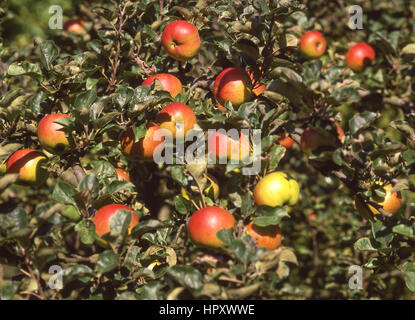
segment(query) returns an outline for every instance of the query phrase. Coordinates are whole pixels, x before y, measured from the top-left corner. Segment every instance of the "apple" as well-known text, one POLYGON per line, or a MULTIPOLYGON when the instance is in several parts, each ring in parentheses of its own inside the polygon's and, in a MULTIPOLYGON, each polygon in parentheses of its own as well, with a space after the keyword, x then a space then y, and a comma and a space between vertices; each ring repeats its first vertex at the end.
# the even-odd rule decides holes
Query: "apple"
POLYGON ((190 129, 191 130, 196 123, 196 117, 193 111, 190 107, 183 103, 179 102, 174 102, 169 104, 160 111, 157 118, 157 122, 159 123, 161 128, 169 130, 172 134, 173 138, 180 137, 184 137, 190 129), (180 121, 183 122, 183 126, 181 126, 179 132, 176 132, 176 122, 180 121))
POLYGON ((119 181, 126 181, 131 182, 130 177, 128 172, 120 168, 116 168, 115 170, 117 174, 119 181))
POLYGON ((328 132, 326 135, 311 128, 306 128, 303 132, 301 139, 301 144, 302 148, 305 153, 312 153, 316 149, 323 146, 333 146, 335 143, 334 139, 338 139, 341 142, 343 142, 345 137, 343 129, 338 125, 336 123, 337 138, 333 139, 333 138, 328 132))
POLYGON ((290 179, 284 172, 272 172, 260 180, 256 185, 254 189, 253 195, 254 199, 256 205, 265 205, 273 207, 277 206, 281 206, 286 204, 291 205, 295 205, 299 198, 299 185, 294 179, 290 179))
POLYGON ((161 84, 162 90, 169 92, 170 94, 173 98, 177 96, 178 94, 182 93, 182 84, 180 80, 175 76, 167 73, 159 73, 161 74, 156 74, 152 76, 151 76, 142 82, 142 85, 151 85, 154 83, 155 79, 159 80, 161 84))
POLYGON ((353 71, 358 72, 362 71, 366 66, 371 64, 375 59, 376 55, 374 49, 368 44, 363 42, 359 42, 350 48, 347 53, 345 59, 347 66, 351 68, 353 71))
POLYGON ((130 233, 133 227, 137 225, 139 221, 137 216, 132 209, 127 206, 120 204, 110 204, 102 207, 97 211, 95 215, 92 219, 95 225, 95 230, 98 236, 100 237, 105 234, 110 232, 110 223, 111 219, 118 210, 127 210, 131 212, 131 221, 128 229, 128 233, 130 233))
POLYGON ((252 85, 252 92, 257 96, 261 94, 265 91, 266 87, 266 85, 261 83, 260 81, 263 79, 262 69, 263 68, 259 67, 259 75, 256 75, 254 71, 250 69, 247 69, 247 72, 250 77, 252 85))
MULTIPOLYGON (((393 188, 391 184, 384 186, 384 189, 386 193, 386 194, 384 198, 376 196, 373 196, 372 200, 376 202, 380 205, 381 205, 384 210, 392 215, 396 214, 399 210, 401 208, 402 202, 402 197, 400 192, 398 191, 391 193, 391 189, 393 188)), ((373 214, 378 214, 380 213, 377 209, 370 205, 368 205, 369 209, 371 210, 373 214)))
POLYGON ((65 132, 62 130, 64 127, 54 121, 64 118, 70 118, 71 116, 67 114, 58 113, 54 113, 46 116, 42 118, 38 125, 37 134, 39 141, 43 148, 47 151, 53 154, 62 154, 70 149, 70 144, 67 138, 65 132))
POLYGON ((190 239, 197 245, 216 248, 220 247, 224 245, 222 241, 218 239, 216 235, 219 230, 224 229, 231 229, 235 227, 235 220, 232 214, 228 211, 219 207, 213 206, 209 206, 201 209, 197 211, 190 217, 187 228, 190 239))
POLYGON ((280 229, 277 225, 272 225, 263 227, 256 225, 251 221, 246 227, 246 233, 257 241, 257 247, 263 247, 269 250, 275 250, 280 246, 282 237, 280 229))
POLYGON ((157 124, 153 123, 149 123, 147 126, 147 130, 146 135, 137 142, 135 142, 134 133, 133 129, 130 127, 122 133, 120 137, 121 147, 123 154, 127 157, 132 160, 147 159, 152 159, 154 151, 159 144, 163 143, 165 137, 162 137, 160 141, 156 141, 154 138, 155 133, 161 128, 157 124))
POLYGON ((250 153, 250 149, 249 138, 245 136, 242 132, 240 133, 239 140, 235 140, 230 136, 225 134, 218 131, 215 131, 208 136, 207 147, 207 151, 211 156, 216 158, 223 161, 232 159, 240 161, 245 159, 249 157, 250 153))
POLYGON ((226 101, 230 101, 232 103, 233 107, 238 108, 242 104, 248 101, 252 98, 252 85, 251 80, 248 74, 244 70, 239 68, 232 67, 224 70, 216 77, 213 87, 213 95, 220 105, 224 105, 226 101))
POLYGON ((170 57, 178 61, 182 62, 190 59, 194 57, 198 52, 200 47, 201 41, 199 35, 198 29, 192 24, 186 21, 181 20, 177 21, 174 21, 168 24, 165 28, 162 33, 161 39, 162 45, 165 50, 170 57))
POLYGON ((303 56, 307 59, 317 59, 321 57, 324 53, 326 49, 327 44, 325 39, 323 35, 318 31, 308 31, 301 37, 299 42, 300 50, 303 56))
POLYGON ((288 149, 291 149, 294 143, 294 140, 288 136, 287 137, 283 131, 278 134, 280 138, 278 140, 279 144, 283 146, 288 149))
POLYGON ((18 182, 30 184, 39 185, 45 182, 48 176, 48 173, 46 169, 42 167, 42 163, 48 161, 44 154, 37 150, 33 149, 22 149, 13 153, 7 162, 6 169, 6 173, 19 173, 18 182))
POLYGON ((80 34, 82 33, 85 22, 81 19, 72 19, 67 21, 66 21, 63 26, 63 28, 69 32, 80 34))

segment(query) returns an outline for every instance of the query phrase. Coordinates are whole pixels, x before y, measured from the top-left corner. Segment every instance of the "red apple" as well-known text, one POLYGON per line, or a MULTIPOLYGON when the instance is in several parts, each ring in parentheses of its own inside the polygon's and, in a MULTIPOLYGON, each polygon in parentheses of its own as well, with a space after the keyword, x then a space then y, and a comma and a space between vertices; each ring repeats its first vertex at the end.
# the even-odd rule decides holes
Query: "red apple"
POLYGON ((161 110, 157 117, 157 121, 160 125, 161 128, 169 130, 172 134, 174 138, 181 136, 185 136, 188 131, 192 129, 196 122, 196 117, 193 111, 190 107, 183 103, 178 102, 174 102, 169 104, 161 110), (176 122, 179 121, 183 122, 183 129, 180 135, 179 132, 176 132, 176 122))
POLYGON ((103 235, 110 232, 110 223, 111 219, 118 210, 127 210, 131 212, 131 221, 128 229, 128 233, 130 233, 132 228, 137 225, 139 221, 137 216, 132 209, 127 206, 120 204, 109 204, 111 205, 106 205, 102 207, 98 210, 93 218, 93 222, 94 222, 97 235, 101 237, 103 235))
POLYGON ((257 247, 263 247, 269 250, 275 250, 280 246, 282 237, 280 229, 277 225, 272 225, 265 227, 261 227, 254 224, 251 221, 246 227, 246 233, 253 238, 257 240, 257 247))
POLYGON ((186 21, 181 20, 179 21, 174 21, 168 24, 164 30, 161 37, 162 45, 165 50, 170 57, 178 61, 182 62, 190 59, 194 57, 198 53, 201 43, 199 35, 198 30, 194 25, 186 21))
POLYGON ((131 127, 126 130, 122 133, 120 138, 121 144, 121 149, 124 155, 132 160, 145 159, 152 159, 154 151, 159 144, 163 143, 164 137, 159 141, 156 141, 154 138, 155 133, 161 128, 157 124, 153 123, 149 123, 147 126, 147 131, 145 137, 141 138, 138 142, 134 142, 134 132, 131 127))
POLYGON ((69 150, 70 144, 63 129, 63 126, 54 121, 64 118, 70 118, 71 116, 67 114, 56 113, 48 115, 41 119, 39 123, 37 133, 40 144, 49 152, 53 154, 61 154, 69 150))
MULTIPOLYGON (((333 140, 330 135, 325 136, 321 133, 311 128, 306 128, 303 132, 301 139, 301 145, 304 152, 309 153, 313 152, 316 149, 323 146, 329 146, 333 145, 333 140)), ((340 126, 336 124, 337 138, 340 142, 344 142, 344 131, 340 126)))
POLYGON ((249 157, 250 149, 249 139, 241 132, 239 140, 235 140, 230 136, 225 134, 218 131, 216 131, 208 136, 207 147, 207 151, 214 157, 218 159, 232 159, 240 161, 245 159, 249 157))
POLYGON ((288 136, 286 136, 284 132, 280 132, 279 134, 280 138, 278 140, 279 144, 283 146, 288 149, 292 148, 293 144, 294 144, 294 140, 288 136))
POLYGON ((7 162, 6 169, 6 173, 19 173, 18 182, 30 184, 39 185, 45 182, 48 176, 48 171, 41 166, 43 162, 47 161, 47 158, 40 151, 33 149, 22 149, 13 153, 7 162))
POLYGON ((304 34, 300 39, 299 44, 302 55, 307 59, 317 59, 321 57, 324 53, 326 49, 327 44, 325 39, 323 35, 318 31, 309 31, 304 34))
POLYGON ((219 230, 224 229, 231 229, 235 227, 235 220, 232 214, 228 211, 219 207, 213 206, 210 207, 206 207, 199 210, 194 213, 189 220, 187 228, 190 239, 197 245, 209 247, 220 247, 224 245, 222 241, 218 239, 216 235, 219 230))
POLYGON ((368 44, 363 42, 359 42, 353 46, 349 49, 346 55, 346 63, 353 71, 358 72, 362 71, 366 66, 371 64, 375 59, 376 55, 374 49, 368 44))
POLYGON ((63 28, 69 32, 80 34, 82 33, 85 22, 81 19, 72 19, 67 21, 66 21, 63 26, 63 28))
POLYGON ((239 68, 232 67, 224 70, 216 77, 213 87, 213 94, 218 103, 222 105, 227 101, 229 101, 232 103, 233 107, 238 108, 242 104, 248 101, 252 98, 252 85, 251 80, 248 74, 243 70, 239 68))
POLYGON ((126 181, 131 182, 130 177, 128 172, 120 168, 116 168, 115 170, 117 174, 119 180, 122 181, 126 181))
POLYGON ((173 75, 166 73, 159 73, 161 74, 156 74, 152 76, 151 76, 144 81, 143 81, 142 85, 152 85, 156 78, 157 79, 159 80, 161 84, 162 90, 169 92, 170 94, 173 98, 177 96, 178 94, 182 93, 182 84, 180 80, 176 77, 173 75))

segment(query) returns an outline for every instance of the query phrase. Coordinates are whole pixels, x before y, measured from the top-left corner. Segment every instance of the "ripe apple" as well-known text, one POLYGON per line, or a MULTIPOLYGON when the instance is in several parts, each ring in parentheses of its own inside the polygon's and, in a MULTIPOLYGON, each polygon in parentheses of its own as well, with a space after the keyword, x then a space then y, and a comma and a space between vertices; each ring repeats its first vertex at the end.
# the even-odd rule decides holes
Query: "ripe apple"
POLYGON ((105 234, 110 232, 110 223, 111 219, 118 210, 127 210, 131 212, 131 221, 128 229, 128 233, 130 233, 133 227, 137 225, 139 221, 137 216, 132 209, 127 206, 119 204, 110 204, 102 207, 98 210, 92 220, 94 222, 97 235, 100 237, 105 234))
POLYGON ((218 103, 222 105, 227 101, 229 101, 232 103, 233 107, 238 108, 242 104, 248 101, 252 98, 252 85, 251 80, 248 74, 244 70, 239 68, 232 67, 224 70, 216 77, 213 87, 213 94, 218 103))
POLYGON ((157 121, 160 125, 161 128, 169 130, 172 134, 173 138, 180 137, 184 137, 189 130, 191 130, 196 122, 196 117, 193 111, 190 107, 183 103, 179 102, 174 102, 169 104, 161 110, 157 117, 157 121), (180 121, 183 122, 183 126, 181 126, 179 132, 176 132, 176 122, 180 121))
POLYGON ((82 33, 85 22, 81 19, 72 19, 67 21, 66 21, 63 26, 63 28, 69 32, 80 34, 82 33))
POLYGON ((7 162, 6 169, 7 173, 19 173, 18 182, 30 184, 39 185, 45 182, 48 176, 48 173, 46 169, 41 166, 43 162, 47 161, 47 158, 40 151, 33 149, 22 149, 13 153, 7 162))
POLYGON ((142 85, 151 85, 154 83, 155 79, 159 80, 161 84, 162 90, 169 92, 170 94, 173 98, 177 96, 178 94, 182 93, 182 84, 180 80, 176 77, 173 75, 166 73, 159 73, 161 74, 156 74, 152 76, 151 76, 142 82, 142 85))
POLYGON ((246 227, 246 233, 253 238, 256 239, 258 247, 263 247, 269 250, 275 250, 280 246, 282 237, 280 229, 277 225, 272 225, 265 227, 257 226, 251 221, 246 227))
POLYGON ((287 137, 283 131, 279 133, 279 137, 280 137, 278 140, 279 144, 283 146, 288 149, 292 148, 293 144, 294 144, 294 140, 288 136, 287 137))
MULTIPOLYGON (((391 189, 393 188, 391 184, 384 186, 384 189, 386 193, 386 194, 384 198, 381 197, 373 196, 372 200, 378 203, 387 212, 393 215, 397 213, 399 210, 402 204, 402 197, 400 192, 398 191, 391 193, 391 189)), ((368 205, 373 214, 379 214, 380 212, 372 206, 368 205)))
POLYGON ((232 214, 228 211, 219 207, 213 206, 206 207, 199 210, 194 213, 189 220, 187 228, 190 239, 197 245, 209 247, 220 247, 224 245, 222 241, 218 239, 216 235, 219 230, 224 229, 231 229, 235 227, 235 220, 232 214))
POLYGON ((371 64, 375 59, 376 55, 374 49, 368 44, 363 42, 359 42, 350 48, 347 53, 345 59, 346 63, 353 71, 358 72, 362 71, 366 66, 371 64))
POLYGON ((128 172, 120 168, 116 168, 115 170, 117 174, 119 181, 126 181, 131 182, 130 177, 128 172))
POLYGON ((299 43, 300 49, 303 56, 307 59, 317 59, 321 57, 324 53, 326 49, 327 44, 325 39, 323 35, 318 31, 310 31, 301 36, 299 43))
POLYGON ((58 113, 54 113, 43 117, 39 123, 37 133, 38 138, 41 145, 49 152, 53 154, 62 154, 70 149, 70 144, 67 138, 65 132, 62 130, 64 127, 54 121, 64 118, 70 118, 71 116, 67 114, 58 113))
POLYGON ((157 124, 153 123, 149 123, 147 126, 147 130, 146 135, 137 142, 135 142, 134 133, 133 129, 131 127, 124 131, 120 136, 121 148, 122 151, 125 156, 132 160, 147 159, 152 159, 154 151, 159 144, 163 143, 164 139, 163 136, 159 142, 154 139, 155 134, 160 128, 157 124))
POLYGON ((254 189, 253 195, 254 199, 256 205, 265 205, 273 207, 277 206, 281 206, 286 204, 291 205, 295 205, 299 198, 299 185, 294 179, 290 179, 284 172, 272 172, 260 180, 256 185, 254 189))
POLYGON ((316 149, 323 146, 332 146, 336 142, 333 140, 337 139, 341 142, 343 142, 345 137, 343 129, 338 125, 336 124, 337 137, 333 139, 333 138, 328 132, 326 135, 311 128, 306 128, 303 132, 301 139, 301 144, 302 148, 305 153, 312 153, 316 149))
POLYGON ((190 59, 194 57, 198 52, 200 47, 201 41, 199 36, 198 29, 192 24, 186 21, 181 20, 179 21, 174 21, 168 24, 163 31, 161 38, 162 44, 163 47, 169 56, 174 59, 182 62, 190 59))
POLYGON ((225 134, 218 131, 216 131, 208 136, 207 147, 207 151, 211 156, 223 161, 232 159, 236 160, 241 161, 249 157, 250 149, 249 138, 247 137, 241 132, 239 137, 239 141, 234 139, 230 136, 225 134))
POLYGON ((250 69, 247 69, 247 72, 250 77, 252 85, 252 92, 257 96, 261 94, 265 91, 266 87, 266 85, 261 83, 260 81, 263 79, 262 69, 260 66, 259 71, 260 75, 256 75, 253 70, 252 72, 250 69))

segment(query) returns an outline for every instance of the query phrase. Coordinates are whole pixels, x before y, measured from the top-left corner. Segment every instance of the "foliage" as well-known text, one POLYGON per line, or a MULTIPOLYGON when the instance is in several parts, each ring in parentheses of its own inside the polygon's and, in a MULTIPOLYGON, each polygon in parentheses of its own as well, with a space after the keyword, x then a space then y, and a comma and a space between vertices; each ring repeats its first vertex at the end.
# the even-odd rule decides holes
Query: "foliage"
MULTIPOLYGON (((6 174, 0 178, 0 299, 17 299, 310 299, 333 298, 347 299, 410 298, 415 290, 414 253, 414 222, 415 107, 414 103, 415 41, 414 3, 410 0, 362 2, 364 30, 349 30, 347 8, 353 1, 238 0, 158 1, 79 1, 71 11, 65 12, 68 18, 79 17, 86 21, 85 30, 79 35, 62 30, 44 30, 33 39, 15 29, 11 18, 22 13, 23 4, 35 2, 1 0, 0 12, 2 41, 0 47, 0 162, 4 163, 13 152, 23 147, 41 149, 36 134, 38 121, 47 113, 60 112, 71 114, 73 120, 59 120, 75 144, 72 152, 59 156, 48 154, 49 179, 39 188, 15 184, 15 176, 6 174), (144 135, 145 124, 154 121, 159 111, 172 100, 186 103, 195 111, 200 128, 260 129, 262 134, 261 171, 257 176, 242 175, 240 168, 227 171, 224 165, 197 167, 193 164, 158 165, 151 161, 130 162, 120 151, 119 135, 127 126, 133 126, 138 139, 144 135), (201 203, 199 188, 204 189, 206 171, 219 181, 220 196, 203 195, 206 204, 221 206, 232 212, 238 222, 235 232, 221 231, 217 234, 227 246, 217 250, 196 247, 186 236, 186 222, 201 203), (217 109, 211 89, 216 74, 231 65, 263 72, 267 91, 236 109, 228 103, 226 113, 217 109), (287 172, 300 184, 301 200, 289 210, 254 207, 252 189, 262 176, 274 170, 287 172), (174 19, 184 19, 196 25, 203 41, 198 57, 180 64, 168 57, 162 49, 160 35, 165 26, 174 19), (97 208, 109 203, 122 203, 134 209, 141 221, 128 235, 122 215, 118 215, 111 233, 104 236, 108 244, 105 248, 99 243, 91 218, 97 208), (355 196, 365 203, 375 194, 383 196, 379 183, 392 183, 405 197, 399 214, 392 217, 382 214, 364 220, 355 207, 355 196), (311 126, 336 136, 335 122, 345 130, 345 141, 306 156, 299 145, 302 129, 311 126), (253 240, 243 232, 243 225, 253 219, 263 226, 280 224, 283 236, 282 247, 274 251, 258 248, 253 240), (361 73, 354 73, 345 66, 344 55, 351 44, 358 41, 370 42, 377 52, 376 63, 361 73), (320 60, 305 61, 297 50, 298 39, 306 30, 323 30, 329 48, 320 60), (151 73, 174 73, 184 85, 184 92, 174 98, 152 86, 139 86, 151 73), (363 290, 350 290, 348 268, 354 264, 364 268, 363 290), (242 39, 251 40, 261 53, 254 61, 238 45, 242 39), (54 275, 48 269, 54 265, 62 267, 63 289, 49 288, 54 275), (292 149, 286 149, 277 143, 280 129, 297 142, 292 149), (131 183, 118 181, 115 170, 118 166, 130 171, 131 183), (22 35, 32 40, 19 42, 22 35), (182 187, 190 197, 183 196, 182 187)), ((44 3, 42 8, 45 19, 48 8, 44 3)), ((29 21, 27 26, 35 26, 37 22, 29 21)))

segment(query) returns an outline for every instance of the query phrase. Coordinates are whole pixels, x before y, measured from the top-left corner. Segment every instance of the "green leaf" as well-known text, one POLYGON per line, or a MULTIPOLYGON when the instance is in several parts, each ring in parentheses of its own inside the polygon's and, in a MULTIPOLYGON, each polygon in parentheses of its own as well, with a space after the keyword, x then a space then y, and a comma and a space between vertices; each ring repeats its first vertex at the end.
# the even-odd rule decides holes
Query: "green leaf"
POLYGON ((1 287, 0 292, 0 300, 8 300, 12 299, 15 294, 17 293, 20 283, 21 282, 15 281, 13 281, 1 287))
POLYGON ((8 230, 9 234, 15 232, 19 231, 28 226, 29 221, 29 217, 25 210, 21 207, 19 206, 8 212, 5 214, 0 214, 0 231, 1 229, 6 230, 8 230))
POLYGON ((97 93, 95 89, 92 89, 78 95, 74 103, 74 107, 77 108, 89 108, 96 99, 97 97, 97 93))
POLYGON ((184 169, 180 166, 176 165, 171 168, 172 178, 176 181, 181 185, 183 186, 187 186, 188 182, 186 175, 184 173, 184 169))
POLYGON ((22 62, 15 62, 10 65, 8 69, 7 74, 10 76, 19 76, 26 75, 30 76, 34 78, 40 78, 42 75, 39 65, 30 63, 24 61, 22 62))
POLYGON ((75 225, 75 230, 80 236, 81 242, 85 244, 91 244, 95 241, 96 237, 95 226, 93 222, 91 221, 87 221, 83 220, 81 221, 75 225))
POLYGON ((398 234, 412 238, 414 237, 414 230, 412 227, 402 224, 401 224, 394 226, 392 229, 393 232, 398 234))
POLYGON ((119 117, 121 115, 120 112, 111 112, 107 113, 103 116, 97 119, 93 122, 93 125, 95 129, 99 129, 103 128, 109 123, 113 121, 119 117))
POLYGON ((218 231, 216 235, 218 239, 222 241, 224 243, 229 245, 230 244, 234 241, 233 229, 222 229, 218 231))
POLYGON ((354 247, 356 249, 362 251, 374 251, 372 252, 378 251, 374 245, 373 245, 371 240, 369 238, 365 237, 363 238, 361 238, 355 242, 354 247))
POLYGON ((377 118, 377 114, 375 112, 365 111, 361 113, 358 113, 352 117, 349 121, 349 127, 352 134, 355 134, 361 130, 364 129, 368 128, 376 119, 377 118))
POLYGON ((398 268, 404 273, 405 277, 404 276, 405 283, 408 288, 411 292, 415 292, 415 266, 413 261, 406 261, 406 262, 399 266, 398 268))
POLYGON ((277 168, 281 159, 283 158, 286 152, 286 148, 280 145, 273 145, 268 153, 272 156, 270 157, 269 170, 271 170, 271 171, 277 168))
POLYGON ((289 217, 289 215, 284 207, 283 207, 260 206, 256 208, 256 212, 255 215, 257 216, 253 221, 254 224, 261 227, 265 227, 271 225, 279 225, 283 217, 289 217))
POLYGON ((192 290, 198 290, 202 289, 203 285, 203 281, 202 274, 196 269, 188 265, 184 266, 180 266, 176 265, 167 270, 167 274, 171 276, 180 284, 192 290))
POLYGON ((245 242, 239 239, 236 240, 235 240, 230 244, 229 248, 242 263, 247 264, 252 253, 250 249, 245 242))
POLYGON ((120 209, 115 212, 115 214, 111 217, 110 222, 110 230, 121 234, 125 234, 127 231, 130 224, 132 218, 131 214, 136 214, 126 209, 120 209))
POLYGON ((99 273, 102 274, 109 272, 116 268, 119 262, 119 256, 111 250, 106 250, 100 254, 97 262, 95 270, 99 273))
POLYGON ((190 201, 186 199, 181 195, 176 195, 174 199, 175 203, 175 210, 181 214, 187 214, 193 207, 193 206, 190 201))
POLYGON ((40 59, 45 68, 49 70, 51 69, 52 64, 56 59, 59 55, 59 50, 53 40, 45 40, 40 43, 39 47, 41 52, 40 59))
POLYGON ((132 127, 134 134, 134 142, 137 142, 144 137, 145 137, 147 131, 145 122, 139 126, 134 126, 132 127))
POLYGON ((169 227, 169 224, 166 223, 158 220, 153 219, 149 219, 149 220, 142 221, 132 229, 131 236, 134 238, 138 238, 142 235, 148 232, 149 232, 164 228, 169 227))

